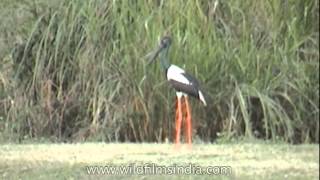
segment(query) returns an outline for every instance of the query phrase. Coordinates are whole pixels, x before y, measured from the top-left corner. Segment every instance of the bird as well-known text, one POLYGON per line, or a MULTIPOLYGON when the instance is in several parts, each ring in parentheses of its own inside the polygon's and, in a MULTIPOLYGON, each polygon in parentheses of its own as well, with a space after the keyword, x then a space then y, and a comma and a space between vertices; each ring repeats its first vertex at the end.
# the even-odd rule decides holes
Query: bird
POLYGON ((148 63, 149 65, 156 60, 159 55, 159 57, 161 66, 165 73, 168 83, 175 89, 176 93, 176 104, 175 133, 175 144, 180 144, 180 137, 182 120, 184 112, 184 107, 186 111, 186 128, 187 142, 190 146, 192 143, 192 118, 191 109, 188 98, 190 96, 195 98, 201 101, 204 106, 207 106, 207 100, 204 95, 203 91, 198 80, 181 68, 176 65, 169 63, 169 51, 172 41, 171 37, 166 35, 166 36, 162 37, 157 48, 151 53, 151 57, 148 63))

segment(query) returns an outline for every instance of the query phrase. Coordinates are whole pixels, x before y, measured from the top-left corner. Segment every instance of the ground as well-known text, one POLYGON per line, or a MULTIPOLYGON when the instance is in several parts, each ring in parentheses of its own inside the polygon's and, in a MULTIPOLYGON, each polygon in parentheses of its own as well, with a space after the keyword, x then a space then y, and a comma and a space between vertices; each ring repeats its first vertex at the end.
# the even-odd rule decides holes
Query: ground
POLYGON ((215 167, 215 174, 209 175, 165 175, 171 179, 207 179, 212 179, 212 175, 217 179, 319 179, 319 145, 292 145, 281 143, 269 143, 263 142, 257 143, 239 142, 237 143, 213 144, 194 144, 191 148, 186 145, 176 147, 172 144, 117 144, 95 143, 63 144, 6 144, 0 145, 0 178, 7 179, 119 179, 163 179, 163 177, 158 175, 137 174, 133 175, 111 175, 99 173, 96 167, 101 166, 114 165, 114 167, 120 169, 121 165, 129 166, 150 165, 166 167, 172 166, 191 167, 195 170, 201 166, 205 171, 210 167, 215 167), (227 171, 222 171, 224 166, 227 171))

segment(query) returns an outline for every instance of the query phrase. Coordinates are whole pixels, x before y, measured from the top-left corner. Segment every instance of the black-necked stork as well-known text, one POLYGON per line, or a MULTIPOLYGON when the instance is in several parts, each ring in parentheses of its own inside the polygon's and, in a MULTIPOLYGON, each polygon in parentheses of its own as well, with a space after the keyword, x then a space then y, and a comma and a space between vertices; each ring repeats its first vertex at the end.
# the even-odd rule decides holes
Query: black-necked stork
POLYGON ((184 113, 182 109, 184 104, 186 109, 186 119, 187 123, 186 127, 187 141, 190 146, 192 139, 192 130, 191 117, 192 119, 190 107, 188 100, 188 96, 194 97, 198 99, 206 106, 207 104, 206 100, 198 82, 194 77, 187 73, 181 68, 175 65, 168 63, 168 53, 171 43, 171 38, 168 36, 164 36, 161 40, 159 45, 150 59, 149 64, 154 61, 159 55, 162 68, 165 70, 167 80, 176 91, 177 100, 176 113, 176 130, 175 143, 178 144, 180 143, 180 137, 182 118, 183 113, 184 113), (181 103, 183 99, 186 103, 181 103))

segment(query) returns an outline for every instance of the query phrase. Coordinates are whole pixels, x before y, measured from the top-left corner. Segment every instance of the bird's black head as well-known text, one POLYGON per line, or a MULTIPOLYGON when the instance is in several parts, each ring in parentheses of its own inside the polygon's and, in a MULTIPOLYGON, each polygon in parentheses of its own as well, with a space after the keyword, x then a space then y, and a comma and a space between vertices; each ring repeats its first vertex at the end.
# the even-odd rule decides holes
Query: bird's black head
POLYGON ((165 36, 161 39, 160 43, 160 47, 161 49, 168 48, 171 44, 171 37, 169 36, 165 36))
POLYGON ((166 53, 171 44, 171 37, 169 36, 165 36, 161 38, 159 45, 156 50, 151 53, 152 55, 150 59, 149 64, 153 62, 158 56, 162 51, 166 50, 166 53))

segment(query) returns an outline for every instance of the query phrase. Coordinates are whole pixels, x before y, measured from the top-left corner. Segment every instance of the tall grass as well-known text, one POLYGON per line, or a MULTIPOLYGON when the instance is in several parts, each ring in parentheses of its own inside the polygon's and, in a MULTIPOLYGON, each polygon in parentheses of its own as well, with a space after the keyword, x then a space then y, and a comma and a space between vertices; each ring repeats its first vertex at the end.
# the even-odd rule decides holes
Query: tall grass
POLYGON ((0 25, 1 37, 0 94, 0 131, 4 140, 12 141, 23 140, 27 138, 48 138, 54 141, 79 141, 83 140, 116 141, 161 142, 167 139, 172 139, 174 124, 175 93, 167 84, 159 65, 146 66, 145 55, 156 46, 160 37, 165 34, 171 34, 173 38, 173 45, 170 51, 170 61, 183 67, 199 79, 211 100, 207 109, 192 99, 194 135, 203 141, 213 142, 219 135, 228 138, 243 136, 277 140, 279 139, 294 143, 309 142, 319 142, 319 1, 310 0, 228 1, 183 0, 171 1, 104 1, 100 0, 88 1, 44 1, 36 0, 32 2, 2 1, 1 20, 7 23, 0 25))

